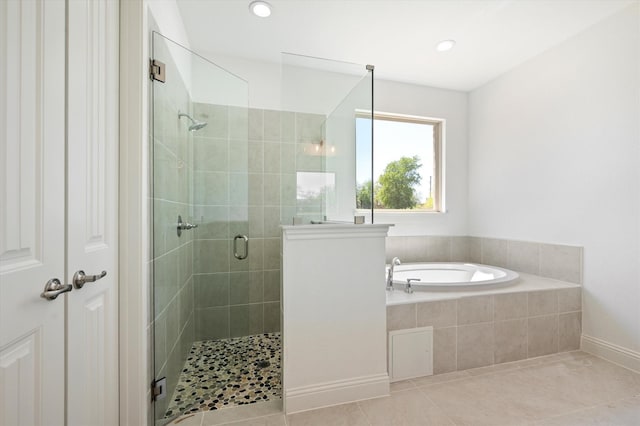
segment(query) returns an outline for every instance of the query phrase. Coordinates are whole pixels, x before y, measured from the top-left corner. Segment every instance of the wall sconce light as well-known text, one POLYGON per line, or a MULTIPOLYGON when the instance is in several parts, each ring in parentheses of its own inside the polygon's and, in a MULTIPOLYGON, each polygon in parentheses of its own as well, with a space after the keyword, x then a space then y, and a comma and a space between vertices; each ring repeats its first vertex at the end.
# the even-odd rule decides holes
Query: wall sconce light
MULTIPOLYGON (((330 155, 334 155, 336 152, 336 145, 329 145, 323 140, 318 141, 311 141, 310 144, 313 148, 311 148, 310 155, 321 155, 325 154, 330 155)), ((308 152, 306 147, 304 152, 308 152)))

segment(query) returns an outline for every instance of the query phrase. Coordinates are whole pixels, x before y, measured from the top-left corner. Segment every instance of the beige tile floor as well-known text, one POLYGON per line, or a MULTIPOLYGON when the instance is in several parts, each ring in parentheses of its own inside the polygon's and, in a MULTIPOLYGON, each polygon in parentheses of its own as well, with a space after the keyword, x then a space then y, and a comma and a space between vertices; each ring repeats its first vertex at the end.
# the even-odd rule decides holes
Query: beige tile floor
POLYGON ((180 426, 207 426, 217 424, 226 424, 238 426, 351 426, 404 425, 410 426, 429 425, 527 425, 550 426, 619 425, 640 426, 640 375, 631 371, 583 352, 577 351, 407 381, 391 384, 391 396, 288 415, 280 414, 279 402, 251 408, 243 413, 220 412, 202 413, 177 421, 180 426))

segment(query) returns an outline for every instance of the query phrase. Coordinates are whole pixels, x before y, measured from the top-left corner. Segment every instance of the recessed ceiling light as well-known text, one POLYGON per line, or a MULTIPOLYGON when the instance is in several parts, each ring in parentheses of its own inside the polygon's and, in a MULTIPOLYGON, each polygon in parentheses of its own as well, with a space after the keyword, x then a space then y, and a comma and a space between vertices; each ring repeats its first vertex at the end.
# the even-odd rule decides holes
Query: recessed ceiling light
POLYGON ((437 44, 436 49, 439 52, 445 52, 450 50, 455 46, 456 42, 455 40, 442 40, 437 44))
POLYGON ((271 5, 264 1, 254 1, 249 4, 249 8, 252 13, 257 16, 263 18, 267 17, 271 15, 271 5))

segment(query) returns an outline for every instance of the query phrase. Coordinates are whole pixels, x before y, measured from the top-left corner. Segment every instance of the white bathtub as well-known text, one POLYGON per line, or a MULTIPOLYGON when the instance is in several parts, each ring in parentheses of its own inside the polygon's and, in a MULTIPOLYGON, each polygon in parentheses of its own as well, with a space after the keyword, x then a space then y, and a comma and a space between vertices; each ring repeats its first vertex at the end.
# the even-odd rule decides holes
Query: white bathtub
POLYGON ((519 276, 516 272, 507 269, 486 265, 466 263, 426 263, 403 264, 395 266, 393 278, 394 288, 403 290, 408 279, 416 279, 420 281, 412 281, 411 286, 415 291, 446 290, 461 290, 480 289, 484 287, 493 287, 507 286, 515 282, 519 276))

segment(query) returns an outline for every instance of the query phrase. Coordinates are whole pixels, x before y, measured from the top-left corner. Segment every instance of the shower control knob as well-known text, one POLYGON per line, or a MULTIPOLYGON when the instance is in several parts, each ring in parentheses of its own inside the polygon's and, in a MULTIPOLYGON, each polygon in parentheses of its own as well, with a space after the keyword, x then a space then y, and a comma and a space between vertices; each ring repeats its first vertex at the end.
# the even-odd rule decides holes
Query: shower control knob
POLYGON ((183 230, 190 230, 194 228, 197 228, 199 226, 196 224, 192 224, 185 222, 182 221, 181 215, 179 215, 178 218, 177 229, 177 233, 178 237, 180 237, 182 233, 183 230))

